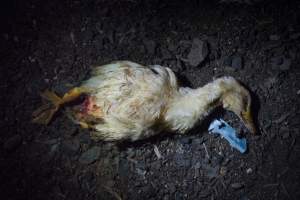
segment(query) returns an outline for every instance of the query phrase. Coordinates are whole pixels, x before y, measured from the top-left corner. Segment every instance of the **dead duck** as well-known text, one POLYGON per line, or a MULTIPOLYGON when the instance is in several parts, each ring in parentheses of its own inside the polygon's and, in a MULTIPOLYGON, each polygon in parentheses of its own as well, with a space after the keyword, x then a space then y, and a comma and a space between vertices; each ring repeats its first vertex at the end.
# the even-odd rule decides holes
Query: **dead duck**
POLYGON ((133 141, 143 139, 159 133, 164 130, 180 133, 185 133, 202 120, 215 108, 219 106, 223 106, 223 108, 233 112, 239 117, 250 132, 255 133, 255 128, 251 114, 251 97, 248 90, 244 87, 235 79, 227 76, 219 78, 197 89, 186 88, 178 86, 176 77, 174 73, 170 68, 157 65, 145 66, 129 61, 119 61, 93 68, 89 79, 86 80, 78 87, 73 88, 62 97, 57 96, 55 93, 47 90, 40 95, 52 104, 43 105, 33 113, 33 122, 43 124, 48 124, 57 110, 62 107, 67 107, 66 112, 75 123, 79 124, 84 128, 91 129, 92 137, 97 140, 112 141, 116 141, 129 140, 133 141), (84 95, 85 100, 78 105, 69 107, 68 103, 73 101, 84 95))

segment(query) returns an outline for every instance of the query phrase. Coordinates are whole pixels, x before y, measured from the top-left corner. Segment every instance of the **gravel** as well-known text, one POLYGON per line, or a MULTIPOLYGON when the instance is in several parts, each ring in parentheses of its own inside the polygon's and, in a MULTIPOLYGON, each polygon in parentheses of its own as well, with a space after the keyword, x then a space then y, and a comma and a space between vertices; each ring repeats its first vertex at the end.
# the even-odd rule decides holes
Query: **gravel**
POLYGON ((79 159, 79 162, 82 164, 90 164, 94 162, 99 158, 100 154, 100 147, 96 146, 93 146, 93 147, 86 151, 87 152, 82 153, 79 159))

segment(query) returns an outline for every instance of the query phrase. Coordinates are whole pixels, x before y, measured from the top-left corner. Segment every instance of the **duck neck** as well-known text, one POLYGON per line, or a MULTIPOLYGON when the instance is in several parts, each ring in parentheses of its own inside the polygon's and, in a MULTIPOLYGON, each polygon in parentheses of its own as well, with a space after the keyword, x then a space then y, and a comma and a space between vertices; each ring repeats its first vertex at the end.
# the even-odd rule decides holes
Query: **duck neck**
POLYGON ((221 78, 207 84, 203 87, 195 89, 185 88, 180 88, 178 95, 172 101, 167 111, 165 116, 165 120, 169 126, 171 130, 177 131, 183 133, 192 128, 195 124, 203 119, 215 108, 221 104, 221 100, 223 95, 226 90, 227 92, 227 87, 224 87, 224 80, 221 78))

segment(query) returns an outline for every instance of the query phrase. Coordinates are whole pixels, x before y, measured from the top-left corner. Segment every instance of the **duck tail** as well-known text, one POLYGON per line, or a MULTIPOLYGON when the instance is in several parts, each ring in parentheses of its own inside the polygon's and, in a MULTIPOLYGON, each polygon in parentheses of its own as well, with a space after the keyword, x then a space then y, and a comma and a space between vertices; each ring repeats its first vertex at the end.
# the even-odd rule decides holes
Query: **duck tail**
POLYGON ((51 103, 47 103, 43 105, 37 109, 32 113, 33 118, 32 121, 34 123, 48 125, 51 120, 56 112, 58 111, 60 107, 63 103, 63 98, 60 97, 53 92, 47 90, 40 94, 42 98, 47 100, 51 103))

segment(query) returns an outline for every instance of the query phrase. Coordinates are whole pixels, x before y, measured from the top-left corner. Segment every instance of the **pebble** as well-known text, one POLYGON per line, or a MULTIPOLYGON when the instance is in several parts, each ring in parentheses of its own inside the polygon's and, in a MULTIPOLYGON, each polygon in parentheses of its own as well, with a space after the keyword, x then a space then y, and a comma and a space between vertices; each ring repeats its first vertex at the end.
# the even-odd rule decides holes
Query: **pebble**
POLYGON ((283 63, 279 66, 279 69, 283 71, 286 71, 290 69, 291 63, 291 59, 286 59, 288 58, 284 59, 283 63))
POLYGON ((220 172, 219 172, 221 176, 225 176, 227 172, 227 167, 222 166, 220 169, 220 172))
POLYGON ((203 144, 203 141, 204 143, 207 139, 207 138, 203 136, 204 137, 198 138, 196 138, 192 140, 192 145, 199 146, 201 149, 201 146, 199 145, 203 144))
POLYGON ((232 188, 237 190, 243 188, 244 187, 242 183, 235 182, 237 183, 232 183, 231 186, 232 188))
POLYGON ((190 65, 194 67, 198 66, 200 63, 204 61, 204 60, 207 56, 209 51, 208 48, 208 43, 197 38, 194 38, 192 42, 192 47, 188 55, 188 57, 187 59, 190 65))
POLYGON ((175 200, 182 200, 183 198, 182 192, 181 194, 178 190, 175 194, 175 200))
POLYGON ((208 165, 205 166, 204 164, 203 168, 205 169, 205 175, 206 173, 207 177, 212 178, 217 177, 219 173, 219 168, 218 166, 214 167, 212 167, 208 165))
POLYGON ((128 148, 126 152, 127 153, 127 157, 130 158, 134 158, 136 154, 135 153, 134 149, 132 148, 128 148))
POLYGON ((18 135, 15 135, 10 138, 5 142, 3 148, 4 146, 4 149, 8 151, 12 151, 16 149, 22 142, 22 138, 21 136, 17 134, 18 135))
POLYGON ((181 154, 177 153, 176 155, 175 153, 174 159, 176 163, 179 167, 189 167, 191 164, 191 160, 188 159, 183 156, 183 154, 181 154))
POLYGON ((156 43, 152 40, 145 40, 144 43, 147 53, 151 55, 155 54, 157 44, 156 46, 156 43))
POLYGON ((88 150, 81 155, 79 159, 79 162, 83 164, 90 164, 94 162, 99 158, 100 154, 100 147, 96 146, 94 146, 88 150))
POLYGON ((179 142, 184 145, 189 144, 191 143, 191 139, 187 137, 183 137, 179 139, 179 142))
POLYGON ((170 194, 172 194, 176 192, 176 185, 175 187, 174 183, 170 182, 168 185, 169 190, 170 194))
POLYGON ((223 163, 224 157, 218 154, 216 156, 212 157, 211 162, 213 166, 217 166, 221 165, 222 161, 223 163))
POLYGON ((137 168, 136 170, 137 174, 143 177, 146 175, 146 170, 144 170, 137 168))
POLYGON ((282 135, 282 138, 285 139, 289 138, 290 134, 287 130, 286 133, 285 131, 282 135))
POLYGON ((225 159, 222 164, 224 166, 226 166, 231 160, 229 158, 225 158, 225 159))
POLYGON ((264 84, 265 88, 269 89, 273 88, 273 87, 277 82, 277 81, 276 77, 271 77, 267 78, 264 82, 264 84))
POLYGON ((128 175, 129 169, 130 171, 129 166, 127 160, 123 159, 121 159, 119 160, 118 171, 120 176, 123 177, 127 177, 128 175))
POLYGON ((280 56, 275 57, 271 58, 271 63, 273 66, 277 66, 283 64, 283 58, 280 56))
POLYGON ((201 163, 199 162, 197 162, 194 167, 196 168, 194 169, 199 169, 201 167, 201 163))
POLYGON ((162 58, 163 60, 167 60, 172 58, 172 56, 168 49, 162 48, 161 50, 162 58))
POLYGON ((87 144, 88 145, 92 143, 90 142, 92 142, 90 137, 89 134, 84 132, 85 133, 80 133, 78 137, 79 138, 79 142, 82 143, 87 144))
POLYGON ((57 153, 55 152, 58 152, 59 151, 60 143, 55 143, 57 144, 52 144, 50 148, 49 156, 52 157, 57 153))
POLYGON ((288 37, 290 37, 290 39, 298 39, 300 37, 300 33, 296 33, 292 34, 288 37))
POLYGON ((151 167, 156 170, 159 170, 161 167, 161 162, 160 161, 156 161, 152 163, 151 162, 151 167))
POLYGON ((232 58, 230 57, 227 57, 223 58, 223 64, 225 67, 229 67, 232 66, 232 58))
POLYGON ((252 168, 248 168, 246 171, 247 174, 251 174, 253 172, 252 168))
POLYGON ((80 144, 78 140, 66 140, 68 141, 64 141, 62 145, 63 150, 69 155, 75 155, 78 151, 80 147, 80 144))
POLYGON ((277 41, 280 40, 280 36, 275 34, 274 35, 270 35, 269 38, 269 39, 273 41, 277 41))
POLYGON ((234 56, 232 59, 231 67, 235 69, 236 70, 242 69, 243 66, 242 63, 243 62, 242 57, 238 56, 234 56))
POLYGON ((247 196, 243 196, 239 199, 242 200, 250 200, 247 196))

